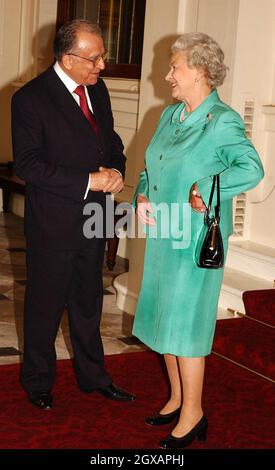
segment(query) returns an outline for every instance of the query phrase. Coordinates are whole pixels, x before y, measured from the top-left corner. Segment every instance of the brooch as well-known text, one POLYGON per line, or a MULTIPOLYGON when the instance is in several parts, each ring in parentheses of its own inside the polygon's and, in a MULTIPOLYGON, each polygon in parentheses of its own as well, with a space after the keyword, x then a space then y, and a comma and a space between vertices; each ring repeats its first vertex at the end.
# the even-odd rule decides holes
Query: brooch
POLYGON ((206 127, 209 122, 210 121, 212 120, 214 116, 212 115, 214 114, 208 113, 206 117, 205 123, 202 129, 202 131, 205 131, 206 127))

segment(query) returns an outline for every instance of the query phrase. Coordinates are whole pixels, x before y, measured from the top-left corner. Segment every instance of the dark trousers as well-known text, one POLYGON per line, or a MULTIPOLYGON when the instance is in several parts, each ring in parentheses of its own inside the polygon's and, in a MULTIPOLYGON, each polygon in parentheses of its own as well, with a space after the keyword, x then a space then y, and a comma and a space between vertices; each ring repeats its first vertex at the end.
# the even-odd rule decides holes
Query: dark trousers
POLYGON ((27 250, 27 282, 25 298, 24 325, 24 360, 21 377, 22 384, 25 390, 30 391, 51 389, 55 379, 56 353, 54 344, 64 309, 67 305, 69 321, 71 341, 73 349, 75 370, 78 384, 81 389, 93 389, 109 385, 112 381, 104 368, 104 353, 99 329, 101 317, 103 296, 102 268, 104 255, 105 239, 92 239, 88 248, 72 251, 65 250, 61 251, 29 246, 27 250))

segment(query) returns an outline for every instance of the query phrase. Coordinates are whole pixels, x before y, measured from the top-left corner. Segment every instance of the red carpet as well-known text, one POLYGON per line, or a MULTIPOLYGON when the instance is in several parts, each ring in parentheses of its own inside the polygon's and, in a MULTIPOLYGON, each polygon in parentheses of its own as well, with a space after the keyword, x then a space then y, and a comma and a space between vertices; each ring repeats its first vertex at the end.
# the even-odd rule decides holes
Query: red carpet
POLYGON ((274 327, 275 323, 275 289, 261 290, 247 291, 243 293, 243 299, 246 315, 252 318, 246 317, 237 319, 223 320, 217 322, 216 332, 213 347, 213 351, 218 353, 253 370, 258 373, 268 377, 275 382, 275 331, 274 327))
MULTIPOLYGON (((138 399, 132 403, 116 403, 105 399, 99 394, 83 394, 78 390, 72 369, 71 360, 58 361, 57 374, 57 381, 53 391, 55 403, 54 409, 50 411, 40 411, 26 401, 26 396, 18 384, 19 365, 0 366, 1 389, 0 394, 0 448, 5 449, 42 449, 49 448, 66 449, 70 448, 89 449, 139 449, 156 449, 158 441, 169 432, 170 426, 155 428, 147 426, 143 421, 146 416, 158 410, 167 398, 167 388, 158 355, 148 352, 141 352, 106 356, 106 365, 118 385, 136 393, 138 399)), ((204 394, 204 409, 209 421, 209 435, 206 443, 194 442, 190 448, 209 449, 234 448, 238 449, 275 448, 274 411, 274 388, 273 384, 218 357, 211 355, 207 360, 206 376, 204 394)))
POLYGON ((267 289, 265 290, 261 290, 247 291, 243 293, 243 300, 246 314, 265 322, 275 326, 275 289, 267 289))
POLYGON ((216 327, 216 332, 213 347, 214 351, 244 365, 249 368, 274 380, 275 380, 275 330, 246 318, 239 319, 219 320, 216 327))

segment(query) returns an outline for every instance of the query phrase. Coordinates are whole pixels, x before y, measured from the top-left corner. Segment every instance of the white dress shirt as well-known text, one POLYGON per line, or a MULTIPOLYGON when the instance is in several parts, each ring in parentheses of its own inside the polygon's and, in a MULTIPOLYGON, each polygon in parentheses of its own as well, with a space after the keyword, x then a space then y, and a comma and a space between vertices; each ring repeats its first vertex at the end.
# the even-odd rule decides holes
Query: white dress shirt
MULTIPOLYGON (((64 84, 75 100, 80 107, 80 99, 79 97, 74 91, 77 87, 79 84, 75 82, 72 78, 67 75, 60 66, 58 62, 56 61, 53 67, 56 73, 60 79, 64 84)), ((88 105, 89 109, 93 114, 93 110, 89 95, 87 89, 87 88, 84 84, 84 88, 88 105)), ((84 196, 84 200, 86 199, 90 188, 91 176, 89 175, 88 183, 86 191, 84 196)), ((118 170, 114 168, 112 169, 117 172, 122 176, 119 170, 118 170)))

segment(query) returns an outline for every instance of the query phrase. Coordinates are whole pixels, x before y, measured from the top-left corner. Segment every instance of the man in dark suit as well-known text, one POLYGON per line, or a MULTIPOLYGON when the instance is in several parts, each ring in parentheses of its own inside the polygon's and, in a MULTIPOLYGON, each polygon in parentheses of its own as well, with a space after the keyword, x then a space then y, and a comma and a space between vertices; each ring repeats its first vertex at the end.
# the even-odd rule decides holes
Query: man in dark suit
POLYGON ((105 211, 107 194, 122 191, 125 167, 122 141, 113 128, 113 119, 108 92, 104 83, 99 77, 99 72, 104 68, 105 50, 99 27, 85 20, 75 20, 61 27, 56 36, 54 46, 56 60, 55 65, 25 85, 12 98, 12 126, 15 167, 17 175, 26 181, 25 214, 25 231, 27 243, 27 280, 24 317, 24 359, 21 380, 31 403, 43 409, 50 409, 53 403, 51 392, 55 377, 56 354, 54 344, 64 307, 68 310, 71 338, 74 354, 74 365, 79 388, 85 392, 98 391, 106 397, 115 400, 132 401, 134 396, 116 386, 104 368, 104 353, 99 329, 103 298, 102 271, 105 243, 105 238, 86 238, 83 233, 83 224, 87 218, 82 213, 86 203, 97 203, 105 211))

